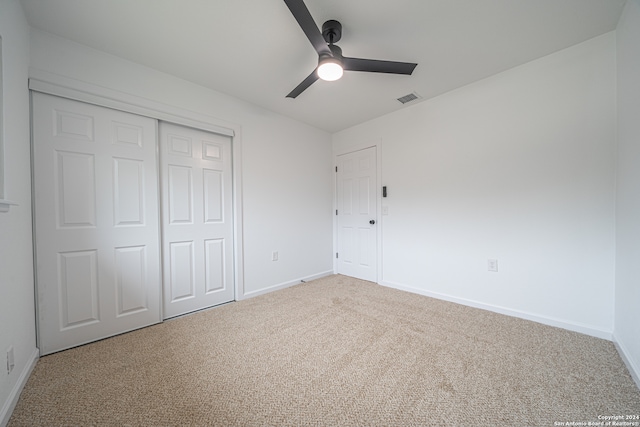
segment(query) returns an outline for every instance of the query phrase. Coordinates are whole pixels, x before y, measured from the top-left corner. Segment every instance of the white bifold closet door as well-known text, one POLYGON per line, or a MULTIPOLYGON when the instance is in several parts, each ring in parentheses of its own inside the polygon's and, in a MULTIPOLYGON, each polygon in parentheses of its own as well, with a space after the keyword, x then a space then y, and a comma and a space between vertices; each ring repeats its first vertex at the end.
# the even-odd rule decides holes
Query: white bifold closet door
POLYGON ((160 122, 162 185, 162 221, 164 296, 164 319, 234 300, 232 182, 231 141, 230 137, 167 123, 160 122))
POLYGON ((153 119, 33 92, 33 158, 38 318, 38 337, 41 354, 46 354, 117 334, 161 321, 160 306, 161 297, 158 198, 158 177, 156 151, 157 135, 157 122, 153 119))

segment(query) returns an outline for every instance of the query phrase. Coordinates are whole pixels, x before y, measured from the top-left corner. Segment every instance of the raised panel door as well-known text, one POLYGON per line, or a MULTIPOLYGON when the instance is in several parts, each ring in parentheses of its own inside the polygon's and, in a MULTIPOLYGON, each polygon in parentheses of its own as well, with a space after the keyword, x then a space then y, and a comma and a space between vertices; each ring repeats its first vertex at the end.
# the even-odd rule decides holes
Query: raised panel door
POLYGON ((160 321, 160 259, 156 151, 157 134, 155 120, 88 104, 33 92, 33 144, 38 326, 38 344, 42 354, 46 354, 149 325, 160 321))
POLYGON ((160 126, 162 185, 162 232, 164 260, 163 284, 164 292, 164 317, 169 318, 234 300, 232 197, 231 142, 229 137, 163 122, 160 126))
POLYGON ((377 217, 376 213, 377 195, 375 190, 376 184, 376 148, 370 148, 338 156, 337 184, 337 228, 338 250, 337 269, 338 273, 371 281, 377 281, 377 217))

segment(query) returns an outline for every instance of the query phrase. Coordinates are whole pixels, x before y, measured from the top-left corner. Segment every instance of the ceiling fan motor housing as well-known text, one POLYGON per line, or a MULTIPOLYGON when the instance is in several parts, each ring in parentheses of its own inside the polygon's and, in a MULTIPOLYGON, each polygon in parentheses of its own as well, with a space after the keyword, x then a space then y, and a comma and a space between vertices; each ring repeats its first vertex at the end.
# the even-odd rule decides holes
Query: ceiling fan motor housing
POLYGON ((331 45, 329 46, 334 58, 337 58, 341 60, 343 59, 342 50, 339 46, 333 45, 331 45))

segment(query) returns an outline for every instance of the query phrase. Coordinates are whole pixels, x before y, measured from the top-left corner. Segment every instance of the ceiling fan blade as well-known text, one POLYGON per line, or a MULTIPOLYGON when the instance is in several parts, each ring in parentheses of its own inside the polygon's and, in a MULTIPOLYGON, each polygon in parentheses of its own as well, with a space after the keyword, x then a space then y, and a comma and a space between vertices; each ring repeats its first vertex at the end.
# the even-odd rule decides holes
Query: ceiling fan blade
POLYGON ((293 90, 285 97, 289 98, 295 98, 314 83, 319 78, 315 69, 308 77, 304 80, 293 90))
POLYGON ((411 75, 417 64, 413 63, 378 60, 351 58, 345 57, 343 60, 343 66, 345 70, 354 71, 374 72, 383 73, 398 74, 411 75))
POLYGON ((325 54, 332 55, 331 51, 328 46, 303 0, 283 0, 289 9, 318 54, 325 54))

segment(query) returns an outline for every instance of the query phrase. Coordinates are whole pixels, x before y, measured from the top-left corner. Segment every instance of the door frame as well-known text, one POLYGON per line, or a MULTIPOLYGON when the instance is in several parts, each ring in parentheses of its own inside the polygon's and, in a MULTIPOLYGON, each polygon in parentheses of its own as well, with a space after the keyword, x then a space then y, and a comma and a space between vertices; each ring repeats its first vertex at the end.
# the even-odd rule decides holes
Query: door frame
POLYGON ((337 179, 337 172, 335 172, 338 162, 338 156, 352 153, 370 148, 375 148, 376 158, 376 209, 377 213, 376 222, 378 225, 376 228, 376 261, 377 265, 376 272, 376 283, 381 283, 383 270, 382 267, 382 235, 383 222, 382 219, 382 199, 381 195, 382 187, 382 139, 364 141, 356 142, 340 147, 334 147, 333 152, 333 162, 334 168, 333 181, 333 191, 334 191, 333 204, 333 271, 336 275, 338 271, 338 264, 334 254, 338 252, 338 225, 336 212, 338 204, 337 179))
MULTIPOLYGON (((40 70, 30 70, 29 87, 31 91, 48 94, 148 117, 160 121, 169 122, 231 137, 232 165, 232 177, 233 181, 232 194, 233 213, 234 275, 234 298, 239 301, 245 299, 243 243, 242 168, 242 127, 238 124, 230 122, 182 108, 165 104, 141 97, 40 70)), ((159 142, 156 146, 156 157, 157 167, 160 168, 159 142)), ((157 187, 158 199, 160 201, 160 177, 158 177, 157 187)), ((157 206, 160 215, 161 207, 157 206)), ((162 232, 159 226, 158 233, 162 232)))

